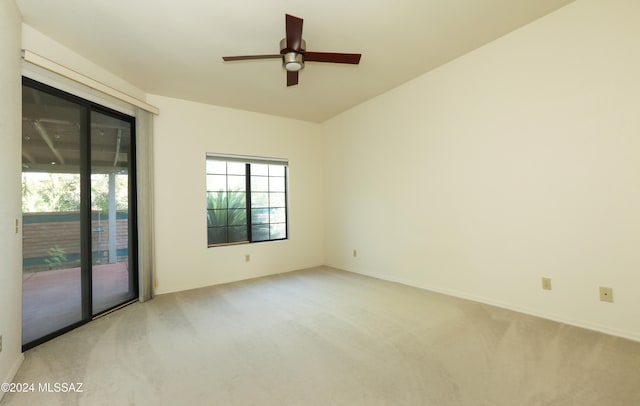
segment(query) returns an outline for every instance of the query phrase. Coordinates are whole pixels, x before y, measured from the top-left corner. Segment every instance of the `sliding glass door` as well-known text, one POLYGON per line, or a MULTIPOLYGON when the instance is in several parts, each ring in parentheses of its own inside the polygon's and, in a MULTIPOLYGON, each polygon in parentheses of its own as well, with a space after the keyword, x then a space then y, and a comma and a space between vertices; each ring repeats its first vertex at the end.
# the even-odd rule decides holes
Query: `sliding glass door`
POLYGON ((84 106, 34 88, 23 87, 22 176, 23 240, 23 344, 33 342, 62 328, 80 323, 84 319, 83 308, 81 264, 81 173, 83 169, 80 158, 83 141, 82 134, 86 132, 87 112, 84 106))
POLYGON ((137 298, 137 283, 135 213, 134 157, 134 122, 132 118, 25 78, 23 84, 22 176, 23 240, 23 349, 30 348, 90 320, 100 314, 137 298))
POLYGON ((99 112, 91 112, 91 207, 92 299, 92 312, 97 314, 137 297, 137 286, 134 272, 130 271, 130 211, 131 201, 129 193, 131 179, 129 175, 131 163, 129 159, 132 148, 131 140, 132 128, 131 122, 99 112))

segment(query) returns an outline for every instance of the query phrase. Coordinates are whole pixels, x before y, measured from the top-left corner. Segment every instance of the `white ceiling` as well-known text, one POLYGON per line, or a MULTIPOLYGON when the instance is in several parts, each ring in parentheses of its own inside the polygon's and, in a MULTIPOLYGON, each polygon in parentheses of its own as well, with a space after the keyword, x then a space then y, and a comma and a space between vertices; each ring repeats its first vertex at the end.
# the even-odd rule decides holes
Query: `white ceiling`
POLYGON ((16 0, 27 24, 149 93, 311 121, 321 122, 364 101, 468 52, 569 3, 574 0, 325 0, 321 1, 265 0, 16 0), (300 85, 287 88, 285 71, 278 60, 258 60, 223 63, 221 56, 278 53, 279 40, 285 36, 285 12, 304 18, 303 36, 310 51, 362 53, 361 65, 345 65, 309 62, 300 74, 300 85))

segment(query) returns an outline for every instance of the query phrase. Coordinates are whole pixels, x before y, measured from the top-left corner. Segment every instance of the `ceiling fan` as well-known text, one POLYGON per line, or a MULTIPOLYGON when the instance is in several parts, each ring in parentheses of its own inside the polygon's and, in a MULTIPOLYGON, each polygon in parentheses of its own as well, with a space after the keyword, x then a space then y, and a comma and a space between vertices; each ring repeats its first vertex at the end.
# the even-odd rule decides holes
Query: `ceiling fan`
POLYGON ((278 58, 282 59, 283 65, 287 72, 287 86, 297 85, 299 78, 299 71, 304 68, 305 62, 323 62, 349 64, 359 64, 361 54, 318 52, 306 51, 306 43, 302 38, 303 19, 292 15, 286 14, 286 37, 280 41, 280 54, 255 55, 235 56, 227 56, 223 57, 223 61, 253 60, 251 59, 274 59, 278 58))

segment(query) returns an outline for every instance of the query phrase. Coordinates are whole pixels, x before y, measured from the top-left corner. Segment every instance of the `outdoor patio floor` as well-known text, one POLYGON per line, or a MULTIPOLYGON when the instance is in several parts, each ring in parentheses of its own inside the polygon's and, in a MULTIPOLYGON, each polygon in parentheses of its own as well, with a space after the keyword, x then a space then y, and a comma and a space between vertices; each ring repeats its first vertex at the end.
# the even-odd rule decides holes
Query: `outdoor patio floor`
MULTIPOLYGON (((81 281, 80 268, 71 268, 67 269, 23 273, 23 344, 28 343, 46 335, 80 321, 82 317, 81 296, 81 281)), ((131 297, 129 290, 129 274, 127 262, 99 265, 93 265, 93 304, 94 314, 104 311, 125 301, 131 297)))

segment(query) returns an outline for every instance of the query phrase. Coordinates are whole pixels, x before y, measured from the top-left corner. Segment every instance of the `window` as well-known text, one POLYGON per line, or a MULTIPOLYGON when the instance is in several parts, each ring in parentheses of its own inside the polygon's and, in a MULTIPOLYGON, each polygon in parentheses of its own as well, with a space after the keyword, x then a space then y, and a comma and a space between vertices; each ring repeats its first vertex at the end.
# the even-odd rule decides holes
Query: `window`
POLYGON ((209 247, 213 246, 288 239, 287 217, 287 186, 288 164, 286 160, 208 154, 206 162, 207 235, 209 247))

